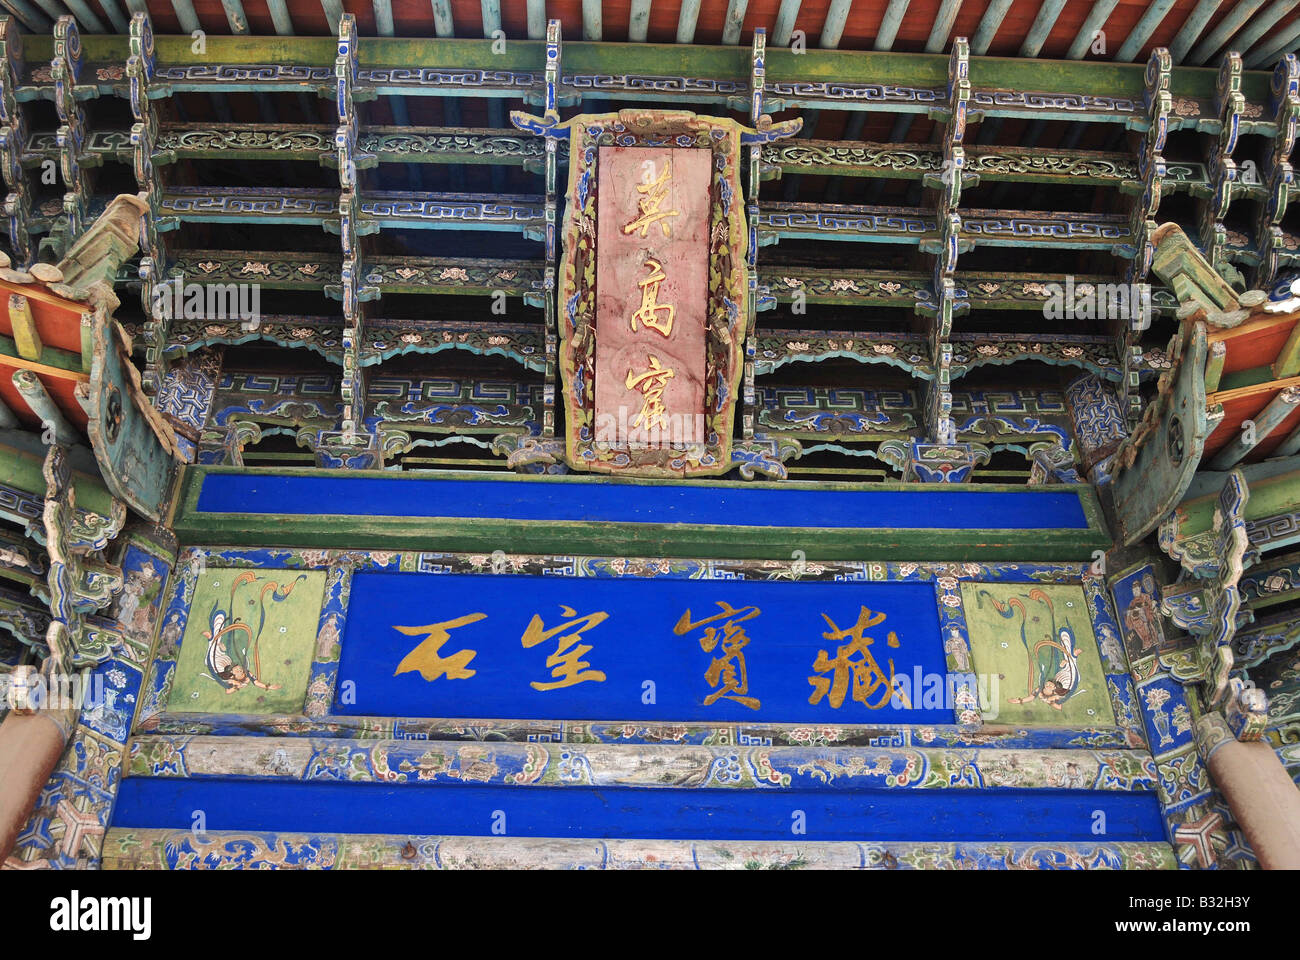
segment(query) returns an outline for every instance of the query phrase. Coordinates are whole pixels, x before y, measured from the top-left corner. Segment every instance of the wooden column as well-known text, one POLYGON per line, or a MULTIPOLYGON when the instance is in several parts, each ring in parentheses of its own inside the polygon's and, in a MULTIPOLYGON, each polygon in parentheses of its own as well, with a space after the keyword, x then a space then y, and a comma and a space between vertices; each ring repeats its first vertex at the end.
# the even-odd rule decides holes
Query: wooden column
POLYGON ((48 710, 25 716, 12 710, 0 725, 0 788, 0 865, 4 862, 12 850, 19 832, 30 817, 42 790, 48 781, 64 750, 68 730, 48 710))
POLYGON ((1215 784, 1223 795, 1261 866, 1266 869, 1300 869, 1300 790, 1290 778, 1270 744, 1264 741, 1240 742, 1233 737, 1221 715, 1216 713, 1202 718, 1197 725, 1198 742, 1215 784))

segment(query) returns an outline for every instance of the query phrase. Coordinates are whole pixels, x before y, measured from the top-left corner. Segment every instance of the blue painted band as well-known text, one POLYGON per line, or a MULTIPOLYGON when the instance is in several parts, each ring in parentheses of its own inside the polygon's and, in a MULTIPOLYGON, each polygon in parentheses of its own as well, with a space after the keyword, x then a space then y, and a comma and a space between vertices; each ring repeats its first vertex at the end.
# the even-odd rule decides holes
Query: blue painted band
POLYGON ((197 506, 199 513, 361 516, 671 524, 709 524, 750 527, 892 529, 1084 530, 1089 526, 1078 493, 1050 491, 831 490, 679 484, 637 484, 620 482, 469 480, 342 476, 303 476, 242 473, 210 473, 204 476, 197 506))
POLYGON ((226 831, 489 836, 495 821, 514 837, 679 839, 1072 842, 1097 842, 1094 826, 1105 816, 1105 841, 1166 841, 1158 799, 1153 792, 934 789, 861 791, 547 787, 515 787, 468 785, 418 787, 377 784, 229 781, 128 777, 122 783, 113 819, 114 828, 192 829, 194 811, 203 810, 207 831, 226 831), (791 834, 795 811, 802 811, 806 833, 791 834))

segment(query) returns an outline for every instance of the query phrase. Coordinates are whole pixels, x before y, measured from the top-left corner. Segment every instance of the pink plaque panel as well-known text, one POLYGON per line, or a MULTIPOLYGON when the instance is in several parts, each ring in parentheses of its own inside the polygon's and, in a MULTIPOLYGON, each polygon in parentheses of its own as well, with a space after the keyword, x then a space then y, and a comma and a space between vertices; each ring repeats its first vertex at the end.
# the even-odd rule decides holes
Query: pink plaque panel
POLYGON ((595 376, 595 432, 597 441, 619 448, 703 444, 709 253, 708 239, 712 154, 707 148, 603 147, 599 150, 595 376))

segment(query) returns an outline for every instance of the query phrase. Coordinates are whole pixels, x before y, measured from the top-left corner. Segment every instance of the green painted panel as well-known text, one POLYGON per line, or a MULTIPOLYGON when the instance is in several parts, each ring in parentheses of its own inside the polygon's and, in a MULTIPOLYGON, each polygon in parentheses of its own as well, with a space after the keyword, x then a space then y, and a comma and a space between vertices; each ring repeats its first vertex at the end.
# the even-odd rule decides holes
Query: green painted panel
POLYGON ((170 713, 300 714, 303 710, 324 591, 326 572, 254 571, 237 568, 211 568, 201 573, 195 588, 168 707, 170 713))
POLYGON ((991 678, 979 688, 989 690, 994 702, 981 705, 984 722, 1078 727, 1114 725, 1115 719, 1084 592, 1081 586, 961 583, 962 600, 971 642, 973 666, 978 676, 991 678))

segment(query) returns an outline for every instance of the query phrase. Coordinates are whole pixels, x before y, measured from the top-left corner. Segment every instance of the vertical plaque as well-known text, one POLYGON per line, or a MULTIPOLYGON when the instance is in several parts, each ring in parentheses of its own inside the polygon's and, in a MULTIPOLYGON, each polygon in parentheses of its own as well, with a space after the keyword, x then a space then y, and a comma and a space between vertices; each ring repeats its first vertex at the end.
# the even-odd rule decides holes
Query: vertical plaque
POLYGON ((702 148, 600 146, 599 151, 598 255, 596 272, 595 383, 594 422, 596 445, 626 451, 702 448, 704 441, 710 209, 712 152, 702 148))

